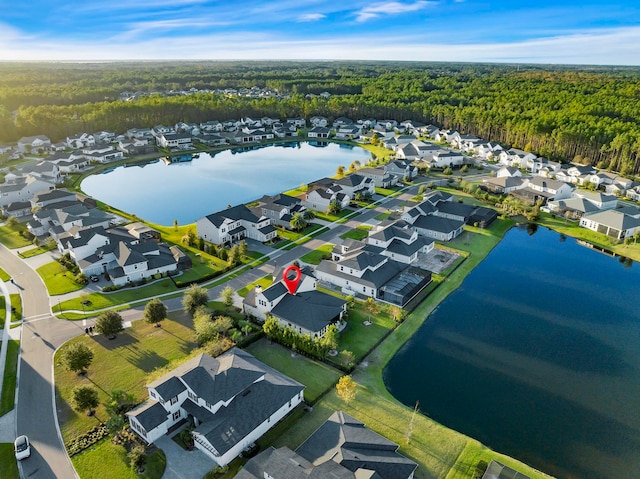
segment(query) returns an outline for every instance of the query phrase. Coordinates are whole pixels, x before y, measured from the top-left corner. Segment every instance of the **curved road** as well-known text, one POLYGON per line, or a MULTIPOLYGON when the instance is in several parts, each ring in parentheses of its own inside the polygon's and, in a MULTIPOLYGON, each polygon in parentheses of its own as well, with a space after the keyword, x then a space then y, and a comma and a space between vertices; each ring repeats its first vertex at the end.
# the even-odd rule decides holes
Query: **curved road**
MULTIPOLYGON (((24 316, 21 339, 21 356, 18 385, 17 424, 17 435, 26 434, 32 442, 32 456, 27 460, 21 461, 22 477, 42 479, 67 479, 78 478, 61 440, 56 421, 57 414, 54 410, 53 379, 53 355, 56 349, 70 339, 84 333, 83 323, 56 319, 52 314, 48 293, 39 275, 12 252, 0 243, 0 264, 14 280, 21 293, 24 316)), ((221 286, 211 289, 210 297, 217 297, 222 287, 228 285, 239 288, 273 270, 276 265, 294 261, 307 252, 327 242, 355 225, 350 221, 346 224, 332 224, 331 229, 305 244, 288 251, 278 251, 261 267, 249 270, 221 286)), ((141 318, 143 306, 120 312, 126 321, 141 318)), ((372 218, 380 211, 363 209, 358 219, 359 223, 372 218)), ((181 297, 165 301, 170 310, 181 309, 181 297)), ((399 198, 387 198, 379 203, 391 208, 400 203, 399 198)))
POLYGON ((32 477, 40 479, 59 478, 70 479, 77 476, 66 453, 57 431, 52 393, 53 375, 52 371, 53 355, 55 349, 69 339, 85 331, 77 324, 56 319, 51 315, 48 292, 38 274, 4 246, 0 246, 0 263, 21 291, 24 317, 21 338, 21 353, 20 372, 18 385, 19 397, 17 405, 17 434, 27 434, 32 443, 32 456, 27 460, 21 461, 22 475, 26 478, 32 477))

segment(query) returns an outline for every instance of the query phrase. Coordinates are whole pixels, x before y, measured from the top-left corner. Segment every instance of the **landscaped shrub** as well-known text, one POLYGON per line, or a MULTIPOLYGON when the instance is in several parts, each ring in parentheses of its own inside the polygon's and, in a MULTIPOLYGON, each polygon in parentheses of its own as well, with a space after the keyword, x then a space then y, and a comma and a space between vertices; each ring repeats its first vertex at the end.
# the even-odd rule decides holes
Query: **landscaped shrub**
POLYGON ((108 427, 104 424, 100 424, 88 432, 76 438, 66 445, 66 448, 69 456, 73 456, 81 452, 99 441, 108 435, 108 427))

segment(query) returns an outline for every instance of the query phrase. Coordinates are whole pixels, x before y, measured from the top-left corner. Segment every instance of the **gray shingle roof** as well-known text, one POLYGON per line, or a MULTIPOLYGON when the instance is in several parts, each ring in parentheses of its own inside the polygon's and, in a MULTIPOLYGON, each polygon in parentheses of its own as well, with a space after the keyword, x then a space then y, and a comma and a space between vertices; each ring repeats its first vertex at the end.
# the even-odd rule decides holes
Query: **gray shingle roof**
POLYGON ((168 416, 168 413, 162 405, 158 401, 149 400, 127 413, 127 416, 134 416, 147 432, 151 431, 166 421, 168 416))
POLYGON ((317 291, 307 291, 309 292, 298 293, 294 295, 289 294, 285 295, 271 311, 273 315, 283 320, 299 326, 308 331, 319 332, 325 327, 337 320, 345 304, 345 300, 317 291))
POLYGON ((448 234, 460 228, 464 225, 464 222, 458 220, 454 220, 436 216, 428 215, 430 216, 419 216, 413 224, 413 226, 424 229, 448 234))

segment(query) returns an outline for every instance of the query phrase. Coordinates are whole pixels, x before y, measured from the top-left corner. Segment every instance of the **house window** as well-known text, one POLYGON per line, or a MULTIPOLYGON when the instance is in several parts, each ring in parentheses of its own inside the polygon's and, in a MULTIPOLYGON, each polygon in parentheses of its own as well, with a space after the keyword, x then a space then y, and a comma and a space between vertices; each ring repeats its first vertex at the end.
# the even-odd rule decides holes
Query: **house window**
POLYGON ((170 400, 170 404, 172 405, 177 403, 178 401, 178 397, 176 397, 178 396, 174 397, 170 400))
POLYGON ((179 410, 172 414, 174 415, 172 416, 174 421, 180 418, 181 414, 180 410, 179 410))
POLYGON ((151 391, 150 392, 150 397, 154 398, 155 400, 156 396, 155 392, 151 391))
POLYGON ((189 391, 188 393, 188 397, 195 402, 197 402, 198 401, 198 397, 193 392, 189 391))

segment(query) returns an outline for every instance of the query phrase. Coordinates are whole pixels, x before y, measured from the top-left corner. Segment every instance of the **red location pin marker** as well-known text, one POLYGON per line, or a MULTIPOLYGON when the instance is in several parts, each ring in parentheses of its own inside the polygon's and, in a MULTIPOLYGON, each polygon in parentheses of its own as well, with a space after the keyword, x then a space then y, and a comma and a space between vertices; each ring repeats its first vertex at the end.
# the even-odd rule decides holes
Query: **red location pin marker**
POLYGON ((301 271, 299 267, 295 265, 290 265, 284 270, 283 275, 283 280, 290 294, 294 294, 300 282, 302 276, 301 271), (289 276, 289 272, 295 271, 295 277, 291 278, 289 276))

